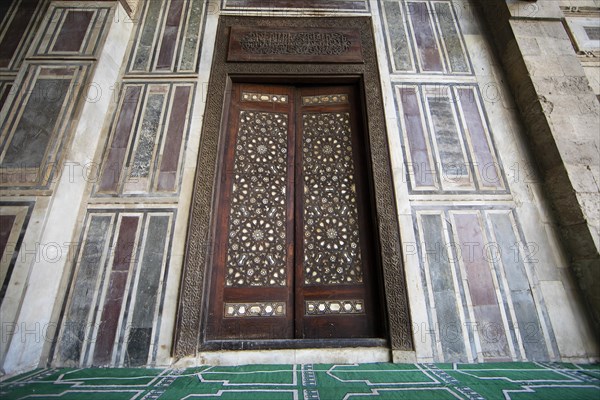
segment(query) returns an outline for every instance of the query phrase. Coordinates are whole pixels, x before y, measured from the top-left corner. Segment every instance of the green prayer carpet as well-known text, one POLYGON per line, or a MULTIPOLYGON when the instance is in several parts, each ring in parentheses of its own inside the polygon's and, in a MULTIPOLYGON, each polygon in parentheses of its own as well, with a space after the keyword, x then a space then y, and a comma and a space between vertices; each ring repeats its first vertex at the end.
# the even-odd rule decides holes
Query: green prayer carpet
POLYGON ((557 400, 600 400, 600 365, 583 365, 564 363, 495 363, 473 364, 379 364, 342 365, 320 364, 286 365, 258 365, 227 367, 207 366, 185 369, 99 368, 73 369, 38 369, 0 382, 0 399, 96 399, 100 400, 211 399, 234 400, 369 400, 413 399, 417 400, 457 399, 528 400, 532 399, 557 400))

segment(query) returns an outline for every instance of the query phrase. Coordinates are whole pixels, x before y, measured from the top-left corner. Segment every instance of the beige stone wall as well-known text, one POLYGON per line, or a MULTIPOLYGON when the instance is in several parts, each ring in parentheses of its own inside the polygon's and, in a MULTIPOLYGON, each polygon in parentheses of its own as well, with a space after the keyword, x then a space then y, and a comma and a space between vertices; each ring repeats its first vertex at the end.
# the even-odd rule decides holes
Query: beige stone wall
POLYGON ((600 278, 600 226, 599 213, 600 153, 599 122, 600 107, 571 41, 559 2, 553 1, 532 3, 499 0, 486 2, 484 9, 512 90, 527 130, 531 151, 535 158, 543 179, 544 190, 551 205, 569 257, 572 270, 579 283, 597 330, 600 323, 600 296, 597 290, 597 283, 600 278))

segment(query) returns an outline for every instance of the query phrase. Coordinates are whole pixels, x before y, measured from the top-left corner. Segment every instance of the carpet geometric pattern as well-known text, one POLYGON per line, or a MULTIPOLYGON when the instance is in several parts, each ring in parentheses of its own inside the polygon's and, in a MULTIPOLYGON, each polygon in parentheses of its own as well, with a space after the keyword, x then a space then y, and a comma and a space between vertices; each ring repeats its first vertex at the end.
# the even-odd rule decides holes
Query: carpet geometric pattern
POLYGON ((207 366, 185 369, 109 369, 99 368, 77 369, 40 369, 0 382, 0 398, 4 400, 13 399, 63 399, 134 400, 178 399, 265 400, 320 400, 463 399, 513 399, 517 400, 544 399, 585 399, 600 400, 600 365, 582 365, 563 363, 497 363, 475 364, 392 364, 383 363, 350 365, 306 364, 288 365, 258 365, 227 367, 207 366))

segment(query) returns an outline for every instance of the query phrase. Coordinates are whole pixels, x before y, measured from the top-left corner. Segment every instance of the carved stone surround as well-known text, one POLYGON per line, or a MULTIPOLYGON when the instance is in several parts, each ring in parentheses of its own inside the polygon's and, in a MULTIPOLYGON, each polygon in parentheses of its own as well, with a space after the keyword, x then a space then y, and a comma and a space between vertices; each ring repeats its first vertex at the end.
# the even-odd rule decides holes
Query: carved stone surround
POLYGON ((397 219, 383 104, 370 18, 365 17, 349 18, 268 18, 221 16, 218 29, 200 145, 188 233, 186 255, 181 285, 174 351, 176 357, 194 356, 202 345, 204 300, 211 275, 210 256, 214 242, 211 221, 216 206, 214 202, 214 189, 218 174, 222 114, 225 94, 232 77, 242 76, 250 81, 255 77, 263 82, 271 76, 285 82, 281 77, 309 77, 318 82, 319 77, 327 83, 327 77, 332 75, 355 78, 363 83, 365 106, 367 110, 371 161, 380 247, 380 256, 383 272, 390 345, 393 350, 413 350, 413 345, 404 271, 402 261, 401 246, 397 219), (230 26, 257 26, 273 28, 317 28, 359 29, 365 63, 359 64, 322 64, 235 62, 226 63, 230 26))

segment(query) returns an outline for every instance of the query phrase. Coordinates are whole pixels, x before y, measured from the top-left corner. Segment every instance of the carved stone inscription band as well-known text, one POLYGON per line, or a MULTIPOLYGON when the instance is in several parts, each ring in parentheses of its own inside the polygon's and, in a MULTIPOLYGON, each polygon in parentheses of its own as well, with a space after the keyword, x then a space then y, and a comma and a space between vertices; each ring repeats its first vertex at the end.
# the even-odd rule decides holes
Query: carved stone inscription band
POLYGON ((350 47, 351 42, 347 36, 341 33, 333 32, 329 33, 291 32, 251 32, 240 38, 240 43, 244 52, 255 54, 286 54, 293 55, 297 54, 304 55, 339 55, 348 51, 350 47))
POLYGON ((359 30, 349 29, 329 29, 325 28, 305 30, 290 28, 283 29, 255 27, 233 26, 231 32, 227 62, 300 62, 357 63, 363 62, 360 34, 359 30))

